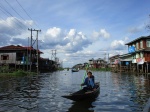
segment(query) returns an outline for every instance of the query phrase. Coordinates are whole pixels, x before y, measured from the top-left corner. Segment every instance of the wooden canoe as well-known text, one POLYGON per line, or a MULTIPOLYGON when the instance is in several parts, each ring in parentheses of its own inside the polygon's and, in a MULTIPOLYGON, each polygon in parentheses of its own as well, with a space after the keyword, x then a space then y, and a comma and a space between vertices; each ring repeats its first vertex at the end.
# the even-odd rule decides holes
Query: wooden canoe
POLYGON ((80 70, 74 69, 72 69, 72 72, 78 72, 80 70))
POLYGON ((99 94, 100 90, 100 86, 99 83, 96 83, 96 89, 93 91, 91 91, 85 92, 83 89, 71 94, 63 96, 62 97, 75 101, 80 101, 88 99, 92 99, 96 98, 99 94))

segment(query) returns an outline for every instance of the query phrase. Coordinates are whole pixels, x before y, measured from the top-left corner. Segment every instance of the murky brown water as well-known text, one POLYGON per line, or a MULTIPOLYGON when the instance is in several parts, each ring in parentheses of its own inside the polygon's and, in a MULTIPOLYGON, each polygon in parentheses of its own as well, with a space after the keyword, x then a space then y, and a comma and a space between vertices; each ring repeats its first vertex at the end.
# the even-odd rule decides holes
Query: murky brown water
POLYGON ((39 76, 25 77, 15 77, 11 78, 1 77, 0 80, 0 112, 43 112, 141 112, 146 102, 150 96, 150 78, 144 75, 121 74, 117 74, 109 72, 93 72, 96 81, 100 81, 101 86, 100 90, 100 94, 98 98, 93 101, 74 102, 61 97, 63 95, 76 91, 80 89, 80 83, 82 82, 82 78, 84 74, 84 71, 80 71, 75 73, 68 71, 60 71, 54 73, 40 74, 39 76))

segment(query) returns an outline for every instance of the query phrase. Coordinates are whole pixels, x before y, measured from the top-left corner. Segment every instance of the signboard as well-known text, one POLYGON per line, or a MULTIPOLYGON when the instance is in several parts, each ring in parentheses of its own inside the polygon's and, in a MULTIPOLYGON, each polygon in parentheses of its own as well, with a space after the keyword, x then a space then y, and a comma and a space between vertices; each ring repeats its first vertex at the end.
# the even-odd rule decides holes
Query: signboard
POLYGON ((129 62, 126 62, 126 65, 129 65, 129 62))
POLYGON ((143 58, 138 58, 136 59, 137 63, 138 64, 144 64, 145 59, 143 58))
POLYGON ((137 63, 135 58, 134 60, 133 58, 132 63, 137 63))
POLYGON ((119 62, 119 60, 117 58, 114 63, 114 64, 118 64, 119 62))
POLYGON ((129 53, 131 53, 135 52, 135 47, 134 46, 130 46, 128 50, 129 53))

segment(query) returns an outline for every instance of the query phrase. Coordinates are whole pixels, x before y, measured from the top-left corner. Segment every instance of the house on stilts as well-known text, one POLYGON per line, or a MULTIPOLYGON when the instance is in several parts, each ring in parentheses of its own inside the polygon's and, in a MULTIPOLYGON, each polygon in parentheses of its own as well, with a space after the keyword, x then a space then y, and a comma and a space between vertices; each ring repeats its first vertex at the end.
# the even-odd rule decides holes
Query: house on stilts
POLYGON ((142 73, 150 73, 150 36, 144 36, 140 37, 132 41, 125 44, 126 45, 128 46, 128 53, 126 54, 116 56, 118 57, 113 57, 115 56, 108 58, 110 59, 110 63, 112 63, 115 65, 112 65, 112 71, 121 72, 127 72, 140 73, 144 74, 142 73))

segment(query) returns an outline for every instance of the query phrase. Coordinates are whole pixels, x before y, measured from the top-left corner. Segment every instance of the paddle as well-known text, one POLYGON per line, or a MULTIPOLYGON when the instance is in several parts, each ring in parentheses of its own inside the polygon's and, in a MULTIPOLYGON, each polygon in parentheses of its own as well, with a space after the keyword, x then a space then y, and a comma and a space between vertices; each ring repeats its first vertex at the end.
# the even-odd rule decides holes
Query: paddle
MULTIPOLYGON (((82 79, 82 83, 84 83, 84 81, 87 75, 87 71, 86 71, 88 67, 88 63, 86 66, 86 69, 84 75, 82 79)), ((80 86, 80 89, 82 89, 82 86, 80 86)))

